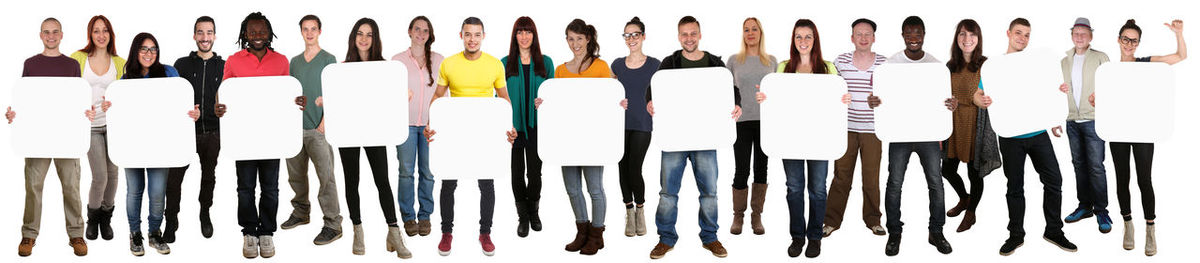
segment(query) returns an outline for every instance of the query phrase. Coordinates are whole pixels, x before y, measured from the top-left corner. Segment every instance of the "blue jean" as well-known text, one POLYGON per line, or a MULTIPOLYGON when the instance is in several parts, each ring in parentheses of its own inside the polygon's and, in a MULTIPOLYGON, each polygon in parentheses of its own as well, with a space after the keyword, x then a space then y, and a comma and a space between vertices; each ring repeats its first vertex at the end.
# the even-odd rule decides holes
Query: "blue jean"
POLYGON ((807 238, 809 240, 819 240, 823 238, 822 230, 825 215, 827 194, 826 183, 829 162, 822 160, 804 160, 784 159, 783 164, 786 181, 787 194, 786 195, 789 211, 790 234, 793 239, 807 238), (808 219, 807 226, 804 215, 805 203, 803 193, 806 185, 808 190, 808 198, 811 203, 808 213, 808 219), (807 174, 805 169, 807 163, 807 174))
POLYGON ((659 204, 657 208, 655 222, 661 243, 672 246, 679 240, 675 227, 678 215, 677 207, 679 191, 687 159, 691 160, 693 171, 699 194, 700 209, 699 214, 700 237, 703 243, 706 244, 717 241, 718 219, 717 181, 718 173, 717 152, 713 150, 698 151, 662 152, 662 158, 660 174, 660 183, 661 187, 659 204))
POLYGON ((278 210, 279 196, 278 188, 280 163, 280 159, 266 159, 264 160, 243 160, 235 162, 237 180, 238 210, 237 208, 238 223, 242 228, 241 232, 245 235, 258 236, 273 235, 277 228, 276 218, 278 210), (260 189, 261 196, 255 205, 255 187, 260 189))
POLYGON ((928 228, 930 233, 942 233, 945 222, 945 216, 944 191, 941 173, 941 165, 942 157, 939 142, 913 142, 909 143, 890 143, 889 148, 889 175, 887 181, 885 193, 885 210, 887 214, 886 226, 889 233, 896 234, 902 234, 901 207, 902 187, 909 161, 913 152, 917 153, 922 166, 927 184, 929 203, 928 209, 930 214, 928 228))
POLYGON ((422 220, 428 220, 434 209, 433 189, 434 185, 434 179, 429 167, 429 148, 428 143, 423 133, 425 126, 409 126, 408 139, 402 144, 397 146, 397 156, 400 166, 398 185, 398 201, 402 218, 405 222, 417 219, 422 220), (414 165, 420 177, 414 190, 414 165), (414 211, 414 194, 419 202, 419 211, 414 211))
POLYGON ((1105 142, 1098 137, 1095 128, 1095 121, 1080 123, 1073 121, 1067 121, 1066 129, 1075 173, 1077 190, 1077 197, 1079 201, 1079 208, 1090 210, 1098 214, 1107 214, 1107 208, 1108 204, 1106 174, 1103 162, 1105 157, 1105 142))
POLYGON ((594 227, 603 227, 606 213, 605 202, 606 204, 606 198, 603 187, 603 166, 562 166, 562 172, 565 186, 577 223, 588 222, 587 203, 583 196, 582 189, 583 180, 586 180, 587 189, 592 203, 592 214, 591 225, 594 227))
POLYGON ((141 232, 140 225, 142 224, 140 219, 143 195, 143 192, 148 190, 149 198, 148 231, 159 231, 162 222, 165 209, 165 197, 168 168, 126 168, 125 172, 127 179, 127 191, 126 204, 127 216, 131 232, 141 232))

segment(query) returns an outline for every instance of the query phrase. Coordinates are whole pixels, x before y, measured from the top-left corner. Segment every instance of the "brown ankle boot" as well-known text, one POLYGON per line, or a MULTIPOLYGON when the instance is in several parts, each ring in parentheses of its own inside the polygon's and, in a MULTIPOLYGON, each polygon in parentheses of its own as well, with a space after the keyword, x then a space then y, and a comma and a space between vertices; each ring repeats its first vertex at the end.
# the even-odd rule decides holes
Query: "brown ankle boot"
POLYGON ((967 210, 965 214, 963 219, 960 224, 961 225, 957 228, 957 232, 963 232, 968 230, 974 225, 976 221, 975 212, 967 210))
POLYGON ((565 250, 571 252, 576 252, 581 250, 581 249, 587 242, 590 225, 590 222, 576 222, 577 229, 577 233, 574 240, 565 246, 565 250))
POLYGON ((946 216, 951 217, 955 217, 957 216, 966 209, 969 204, 970 200, 969 198, 963 198, 953 207, 946 212, 946 216))
POLYGON ((751 200, 750 204, 753 211, 751 214, 751 223, 754 234, 761 235, 766 233, 761 220, 761 215, 763 211, 766 198, 767 184, 759 184, 755 183, 752 187, 751 200))
POLYGON ((585 255, 595 255, 600 249, 604 248, 603 233, 606 227, 589 227, 589 230, 586 243, 580 250, 580 254, 585 255))
POLYGON ((737 189, 735 188, 732 190, 733 194, 733 220, 730 227, 730 233, 736 235, 741 234, 743 228, 745 211, 747 210, 747 202, 749 189, 737 189))
POLYGON ((75 237, 69 239, 69 244, 73 249, 74 254, 77 256, 86 256, 88 253, 88 248, 85 241, 83 237, 75 237))

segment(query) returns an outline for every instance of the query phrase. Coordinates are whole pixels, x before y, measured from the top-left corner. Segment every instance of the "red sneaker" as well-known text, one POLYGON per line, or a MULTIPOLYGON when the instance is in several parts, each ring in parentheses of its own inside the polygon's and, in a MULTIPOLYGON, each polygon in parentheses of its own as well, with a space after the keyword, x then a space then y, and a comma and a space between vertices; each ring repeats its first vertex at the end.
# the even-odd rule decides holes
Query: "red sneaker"
POLYGON ((443 233, 442 238, 438 246, 438 253, 442 256, 446 256, 450 254, 452 239, 452 233, 443 233))
POLYGON ((483 254, 489 256, 493 256, 495 253, 495 246, 491 240, 489 234, 482 234, 478 237, 480 242, 483 250, 483 254))

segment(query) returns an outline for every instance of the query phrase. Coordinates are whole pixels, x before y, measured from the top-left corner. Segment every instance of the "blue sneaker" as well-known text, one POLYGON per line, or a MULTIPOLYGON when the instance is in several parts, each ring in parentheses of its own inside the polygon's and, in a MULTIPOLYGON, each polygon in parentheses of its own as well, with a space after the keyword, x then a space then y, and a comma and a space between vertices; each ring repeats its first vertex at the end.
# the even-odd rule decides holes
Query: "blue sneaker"
POLYGON ((1102 233, 1109 233, 1112 229, 1112 220, 1107 213, 1100 213, 1096 215, 1099 226, 1099 231, 1102 233))
POLYGON ((1082 208, 1078 208, 1066 217, 1064 221, 1067 223, 1072 223, 1077 222, 1085 218, 1092 217, 1094 215, 1092 211, 1087 209, 1082 208))

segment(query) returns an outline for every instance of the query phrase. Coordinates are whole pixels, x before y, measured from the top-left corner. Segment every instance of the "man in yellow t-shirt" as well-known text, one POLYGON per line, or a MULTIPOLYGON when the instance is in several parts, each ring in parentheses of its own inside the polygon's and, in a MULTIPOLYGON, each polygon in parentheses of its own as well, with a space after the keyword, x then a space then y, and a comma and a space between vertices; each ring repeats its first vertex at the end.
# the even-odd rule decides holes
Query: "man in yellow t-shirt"
MULTIPOLYGON (((500 60, 479 50, 485 36, 482 21, 475 17, 470 17, 463 21, 460 33, 464 46, 464 51, 447 58, 441 64, 438 86, 430 103, 445 95, 448 89, 452 97, 498 97, 509 100, 507 93, 504 68, 500 60)), ((480 191, 480 233, 479 240, 484 254, 489 256, 494 255, 495 246, 490 239, 490 231, 495 204, 494 179, 478 179, 480 191)), ((440 199, 442 223, 441 229, 443 234, 438 246, 439 254, 443 256, 449 255, 452 241, 454 191, 457 185, 457 180, 442 180, 440 199)), ((515 129, 510 129, 506 133, 509 143, 513 142, 517 135, 515 129)), ((425 134, 428 141, 432 141, 435 131, 426 126, 425 134)))

